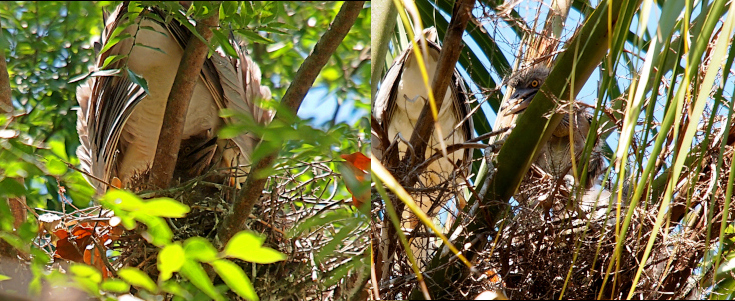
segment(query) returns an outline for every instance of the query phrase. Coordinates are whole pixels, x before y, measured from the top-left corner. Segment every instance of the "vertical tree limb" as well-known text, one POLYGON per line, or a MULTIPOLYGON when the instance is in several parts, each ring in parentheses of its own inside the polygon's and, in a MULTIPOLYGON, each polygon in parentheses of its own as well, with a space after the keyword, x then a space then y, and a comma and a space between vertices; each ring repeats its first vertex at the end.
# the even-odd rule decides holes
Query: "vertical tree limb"
POLYGON ((0 23, 0 114, 9 113, 13 111, 11 100, 11 90, 9 80, 9 75, 7 69, 5 54, 5 45, 3 36, 2 31, 2 26, 0 23))
MULTIPOLYGON (((13 113, 13 108, 11 98, 11 90, 5 55, 5 45, 2 33, 2 27, 0 24, 0 114, 4 114, 13 113)), ((22 222, 24 222, 26 218, 25 204, 25 196, 9 197, 7 203, 14 218, 14 227, 18 228, 22 222)), ((0 238, 0 258, 5 258, 16 259, 18 254, 16 249, 0 238)), ((24 180, 21 178, 15 178, 22 184, 24 180)))
MULTIPOLYGON (((462 36, 471 15, 471 11, 475 4, 475 0, 457 0, 454 5, 452 17, 448 26, 438 61, 436 71, 432 83, 432 89, 437 110, 441 109, 446 92, 448 87, 462 48, 462 36)), ((430 112, 430 103, 427 101, 418 118, 416 127, 411 137, 410 142, 419 158, 411 156, 405 156, 404 160, 409 160, 406 162, 414 162, 408 166, 414 166, 424 160, 425 153, 427 145, 434 128, 434 119, 430 112)), ((406 183, 405 187, 410 187, 414 185, 418 177, 411 177, 409 181, 414 183, 406 183)))
MULTIPOLYGON (((191 98, 209 49, 207 44, 196 37, 192 35, 189 40, 185 49, 168 98, 163 120, 164 120, 159 137, 156 152, 151 170, 151 178, 153 185, 162 188, 168 187, 173 175, 183 133, 186 115, 191 98)), ((213 34, 210 28, 218 26, 219 14, 219 3, 212 15, 203 20, 199 20, 196 25, 197 32, 209 42, 213 34)))
MULTIPOLYGON (((336 16, 330 27, 319 40, 312 51, 302 64, 296 74, 293 81, 283 97, 281 102, 285 108, 291 110, 290 114, 296 114, 305 96, 320 72, 336 49, 341 43, 355 22, 364 5, 364 1, 356 1, 354 2, 345 2, 336 16)), ((244 228, 245 220, 250 214, 255 203, 259 198, 268 178, 258 174, 262 171, 270 167, 277 156, 280 148, 276 148, 273 152, 252 165, 251 171, 238 198, 234 201, 232 209, 227 215, 218 230, 220 242, 225 245, 232 236, 244 228)), ((260 143, 256 148, 255 152, 261 147, 260 143)), ((275 118, 284 113, 278 112, 275 118)))

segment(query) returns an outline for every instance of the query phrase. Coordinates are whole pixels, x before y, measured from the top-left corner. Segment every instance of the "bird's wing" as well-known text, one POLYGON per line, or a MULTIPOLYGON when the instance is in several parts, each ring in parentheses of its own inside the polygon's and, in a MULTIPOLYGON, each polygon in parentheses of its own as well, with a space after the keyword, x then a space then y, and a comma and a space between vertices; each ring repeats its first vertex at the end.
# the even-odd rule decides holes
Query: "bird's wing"
POLYGON ((395 106, 395 99, 399 80, 402 75, 404 66, 412 51, 412 46, 410 46, 397 58, 396 58, 386 74, 381 84, 381 87, 376 96, 372 111, 376 119, 386 128, 386 125, 390 123, 395 106))
MULTIPOLYGON (((453 103, 456 120, 461 121, 469 115, 471 111, 468 95, 466 91, 465 84, 463 79, 456 68, 455 68, 450 87, 452 90, 452 95, 456 96, 457 99, 453 103)), ((474 125, 472 117, 470 117, 462 123, 460 134, 463 135, 461 141, 466 141, 472 138, 474 134, 474 125)), ((466 148, 464 157, 466 162, 471 161, 473 153, 470 148, 466 148)))
MULTIPOLYGON (((387 133, 388 126, 391 122, 393 114, 395 111, 397 92, 400 79, 404 71, 404 66, 413 54, 413 44, 411 44, 396 58, 383 79, 381 86, 375 98, 372 111, 375 118, 380 124, 384 133, 387 133)), ((454 101, 452 110, 456 119, 461 121, 467 116, 471 110, 468 99, 464 81, 455 67, 450 85, 454 101)), ((471 117, 460 126, 460 133, 463 137, 463 141, 469 140, 474 132, 474 125, 471 117)), ((427 37, 427 43, 428 47, 440 52, 440 46, 427 37)), ((464 157, 467 161, 471 158, 472 152, 466 148, 464 157)), ((373 149, 372 153, 377 153, 382 154, 382 150, 373 149)), ((389 141, 394 137, 387 137, 389 141)), ((381 146, 384 148, 388 146, 381 146)))
MULTIPOLYGON (((77 150, 77 154, 80 159, 82 169, 95 177, 108 181, 113 169, 122 127, 134 108, 145 96, 144 89, 130 81, 126 74, 119 76, 104 76, 92 77, 84 84, 77 88, 77 99, 80 105, 77 124, 81 144, 77 150)), ((109 17, 103 33, 103 42, 108 43, 111 33, 121 21, 126 10, 126 6, 120 5, 109 17)), ((105 190, 105 184, 89 179, 99 194, 105 190)), ((110 54, 106 52, 101 54, 96 64, 99 69, 110 54)), ((110 69, 119 68, 120 60, 117 64, 111 64, 110 69)))
MULTIPOLYGON (((229 59, 217 54, 213 55, 211 60, 219 77, 225 100, 225 107, 233 110, 250 118, 257 124, 264 125, 269 123, 273 117, 273 112, 262 108, 257 103, 262 100, 270 100, 271 96, 271 90, 266 86, 261 85, 261 70, 241 48, 237 47, 238 59, 229 59)), ((232 140, 238 147, 245 160, 243 163, 250 164, 250 156, 260 139, 248 131, 238 136, 232 138, 232 140)), ((228 123, 233 122, 228 117, 227 120, 228 123)))

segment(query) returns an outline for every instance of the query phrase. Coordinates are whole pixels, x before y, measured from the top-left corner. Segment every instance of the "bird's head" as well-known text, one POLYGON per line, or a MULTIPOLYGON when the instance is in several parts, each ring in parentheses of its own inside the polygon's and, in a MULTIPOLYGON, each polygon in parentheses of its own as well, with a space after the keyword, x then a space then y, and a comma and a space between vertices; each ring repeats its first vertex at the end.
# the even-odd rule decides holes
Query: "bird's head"
POLYGON ((503 109, 506 113, 503 115, 517 114, 526 109, 535 95, 539 90, 544 81, 547 77, 550 71, 549 69, 543 66, 538 66, 526 69, 513 75, 508 79, 507 84, 508 87, 512 88, 513 93, 503 109))

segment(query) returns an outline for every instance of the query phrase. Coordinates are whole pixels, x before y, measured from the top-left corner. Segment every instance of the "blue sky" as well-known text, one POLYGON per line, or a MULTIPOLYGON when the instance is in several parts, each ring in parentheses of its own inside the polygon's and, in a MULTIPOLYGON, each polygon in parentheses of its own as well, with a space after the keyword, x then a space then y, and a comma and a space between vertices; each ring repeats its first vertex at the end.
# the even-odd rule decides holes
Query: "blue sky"
POLYGON ((367 115, 369 112, 359 109, 355 109, 354 105, 357 98, 351 97, 343 101, 342 105, 338 107, 338 100, 334 93, 329 93, 328 88, 324 86, 317 86, 311 88, 307 94, 298 112, 298 116, 303 119, 310 119, 312 126, 320 127, 326 122, 331 120, 336 110, 339 110, 337 114, 336 123, 342 123, 353 124, 362 117, 367 115))

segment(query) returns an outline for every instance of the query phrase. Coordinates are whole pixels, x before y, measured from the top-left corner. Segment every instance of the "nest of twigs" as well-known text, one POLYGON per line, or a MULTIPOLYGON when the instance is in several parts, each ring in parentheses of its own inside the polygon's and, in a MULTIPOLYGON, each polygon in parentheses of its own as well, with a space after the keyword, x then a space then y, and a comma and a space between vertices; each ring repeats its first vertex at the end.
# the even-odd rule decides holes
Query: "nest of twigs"
MULTIPOLYGON (((352 209, 344 200, 334 201, 341 176, 323 163, 316 162, 290 166, 270 177, 246 224, 247 229, 266 237, 263 245, 286 254, 287 260, 265 265, 259 265, 232 258, 247 274, 260 298, 266 300, 335 300, 354 295, 362 287, 369 275, 359 269, 361 258, 368 246, 366 233, 367 224, 356 227, 335 242, 334 235, 343 230, 332 223, 319 223, 318 218, 338 210, 349 213, 352 209), (317 219, 312 226, 300 231, 292 231, 309 219, 317 219), (316 255, 327 245, 332 245, 335 250, 327 254, 316 255), (314 177, 306 180, 302 177, 306 172, 314 177), (345 272, 335 274, 340 269, 345 272)), ((210 241, 217 249, 223 247, 217 236, 217 230, 231 206, 232 200, 239 191, 229 185, 209 182, 206 175, 164 190, 135 192, 143 198, 166 197, 175 199, 189 206, 191 210, 184 218, 165 219, 174 234, 173 241, 183 241, 191 237, 202 237, 210 241)), ((145 225, 140 223, 135 229, 123 232, 111 247, 120 254, 108 259, 112 271, 125 267, 135 267, 146 273, 155 281, 158 277, 157 258, 159 249, 146 240, 145 225)), ((209 266, 203 265, 215 285, 224 283, 209 266)), ((133 179, 131 186, 144 187, 144 174, 133 179)), ((226 297, 230 300, 243 300, 231 291, 226 297)), ((188 281, 175 274, 176 279, 188 281)), ((234 183, 229 178, 224 183, 234 183)), ((88 215, 97 213, 79 213, 88 215)))
MULTIPOLYGON (((617 193, 613 188, 596 186, 585 194, 576 195, 571 186, 533 167, 522 183, 518 193, 510 203, 510 213, 497 223, 499 231, 485 234, 470 233, 464 229, 476 216, 461 216, 460 232, 447 234, 474 236, 483 244, 480 252, 470 257, 476 271, 464 273, 460 278, 450 274, 443 274, 456 280, 443 288, 448 299, 471 299, 485 291, 502 291, 509 299, 620 299, 627 298, 653 230, 662 200, 641 200, 635 208, 616 264, 610 265, 616 246, 616 231, 620 231, 634 191, 629 183, 623 188, 619 219, 617 217, 617 193), (595 198, 600 190, 604 191, 599 199, 595 198)), ((693 176, 693 170, 684 171, 675 189, 674 197, 668 209, 672 221, 663 223, 658 232, 635 289, 634 296, 646 299, 671 298, 698 298, 698 293, 703 291, 701 279, 712 278, 712 270, 694 274, 704 254, 717 242, 725 199, 729 170, 734 147, 726 146, 718 180, 714 181, 712 169, 717 165, 719 153, 719 141, 713 141, 710 150, 706 150, 698 175, 693 176), (711 221, 711 232, 707 242, 707 221, 711 221)), ((388 281, 380 282, 381 298, 405 298, 420 285, 402 248, 398 245, 388 281)), ((440 274, 447 269, 447 265, 439 267, 440 274)), ((455 259, 452 265, 462 265, 455 259)), ((431 286, 432 279, 427 279, 427 285, 431 286)), ((428 275, 433 271, 427 270, 423 275, 428 275)))
MULTIPOLYGON (((616 192, 611 203, 603 197, 597 207, 578 206, 580 199, 574 197, 574 193, 554 179, 538 172, 529 172, 519 190, 534 198, 518 196, 519 202, 511 204, 512 213, 502 222, 503 226, 497 237, 489 237, 487 245, 477 257, 475 267, 479 273, 469 274, 468 278, 455 282, 449 292, 453 298, 470 298, 488 290, 502 290, 510 299, 559 299, 562 294, 564 299, 620 299, 627 298, 633 280, 637 272, 659 211, 660 202, 640 203, 636 207, 620 252, 618 264, 610 266, 616 243, 616 224, 621 225, 629 207, 626 203, 621 204, 621 218, 616 220, 616 192)), ((703 291, 696 279, 711 277, 711 271, 701 275, 694 275, 693 271, 700 262, 703 253, 714 245, 718 238, 727 184, 727 174, 721 173, 717 183, 713 183, 711 168, 716 165, 719 149, 709 150, 699 175, 693 179, 682 176, 670 208, 673 219, 659 230, 650 255, 644 266, 634 294, 645 299, 698 297, 697 292, 703 291), (713 217, 709 244, 706 240, 707 213, 711 209, 713 217), (682 219, 684 210, 688 212, 688 219, 682 219), (687 203, 687 191, 692 192, 687 203)), ((733 151, 732 146, 726 146, 721 170, 729 170, 733 151)), ((625 187, 623 195, 624 199, 633 196, 625 187)))

